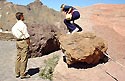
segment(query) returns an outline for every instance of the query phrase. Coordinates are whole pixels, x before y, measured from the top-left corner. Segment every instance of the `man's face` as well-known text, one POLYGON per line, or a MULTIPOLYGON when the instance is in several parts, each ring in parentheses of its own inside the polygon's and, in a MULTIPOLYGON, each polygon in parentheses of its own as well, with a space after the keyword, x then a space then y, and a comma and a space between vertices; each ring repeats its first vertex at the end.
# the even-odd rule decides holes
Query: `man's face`
POLYGON ((24 21, 24 15, 22 15, 21 18, 22 21, 24 21))

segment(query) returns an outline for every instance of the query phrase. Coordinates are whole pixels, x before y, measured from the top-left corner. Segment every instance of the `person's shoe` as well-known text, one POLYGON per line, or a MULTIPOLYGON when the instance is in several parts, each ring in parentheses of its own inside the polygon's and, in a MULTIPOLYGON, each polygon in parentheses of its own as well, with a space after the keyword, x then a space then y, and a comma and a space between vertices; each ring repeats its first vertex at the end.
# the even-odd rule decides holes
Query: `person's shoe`
POLYGON ((22 79, 29 78, 30 78, 30 75, 28 74, 24 76, 19 77, 22 79))
POLYGON ((78 31, 79 30, 76 26, 75 30, 72 31, 72 34, 78 31))
POLYGON ((21 75, 16 75, 16 78, 19 78, 20 76, 21 75))
POLYGON ((67 32, 67 34, 72 34, 69 32, 67 32))

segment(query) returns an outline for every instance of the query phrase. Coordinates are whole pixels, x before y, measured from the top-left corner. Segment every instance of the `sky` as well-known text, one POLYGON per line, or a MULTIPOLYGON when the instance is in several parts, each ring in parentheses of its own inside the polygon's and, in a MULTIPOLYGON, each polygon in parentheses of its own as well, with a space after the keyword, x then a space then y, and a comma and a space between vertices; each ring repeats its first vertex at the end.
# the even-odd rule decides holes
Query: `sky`
MULTIPOLYGON (((65 4, 73 6, 77 6, 84 7, 92 5, 101 3, 108 4, 125 4, 125 0, 41 0, 41 2, 45 5, 50 8, 54 8, 52 9, 59 11, 60 10, 60 6, 61 4, 65 4)), ((6 0, 9 2, 13 2, 14 4, 25 5, 29 4, 30 3, 36 1, 34 0, 6 0)))

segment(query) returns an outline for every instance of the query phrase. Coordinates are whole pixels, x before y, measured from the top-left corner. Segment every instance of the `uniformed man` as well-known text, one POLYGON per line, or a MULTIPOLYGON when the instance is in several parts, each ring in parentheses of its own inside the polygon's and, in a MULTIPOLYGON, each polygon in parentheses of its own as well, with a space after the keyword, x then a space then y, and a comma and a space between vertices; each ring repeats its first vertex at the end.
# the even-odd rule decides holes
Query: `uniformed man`
POLYGON ((29 40, 30 35, 28 33, 26 24, 24 24, 23 20, 24 22, 24 16, 22 12, 17 12, 16 15, 17 22, 12 28, 12 33, 17 39, 16 43, 17 51, 17 55, 16 62, 15 66, 16 78, 20 78, 19 77, 22 79, 26 78, 30 78, 30 76, 29 75, 25 73, 27 65, 28 59, 28 54, 27 56, 28 48, 28 47, 30 43, 30 38, 29 40))

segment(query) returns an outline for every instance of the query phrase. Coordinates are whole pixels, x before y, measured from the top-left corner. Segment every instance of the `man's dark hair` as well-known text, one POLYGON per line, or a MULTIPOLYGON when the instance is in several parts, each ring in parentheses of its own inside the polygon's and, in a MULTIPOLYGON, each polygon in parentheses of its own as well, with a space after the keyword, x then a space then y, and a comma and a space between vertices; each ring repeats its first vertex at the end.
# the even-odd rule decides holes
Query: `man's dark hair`
POLYGON ((60 7, 60 8, 64 7, 62 6, 66 4, 64 4, 63 3, 60 7))
POLYGON ((23 13, 21 12, 17 12, 16 15, 17 20, 20 20, 21 18, 22 15, 23 17, 23 13))

